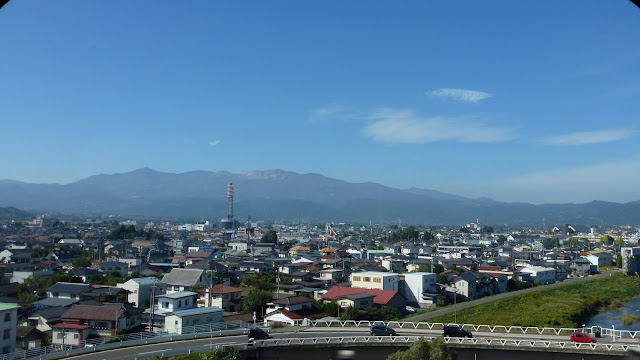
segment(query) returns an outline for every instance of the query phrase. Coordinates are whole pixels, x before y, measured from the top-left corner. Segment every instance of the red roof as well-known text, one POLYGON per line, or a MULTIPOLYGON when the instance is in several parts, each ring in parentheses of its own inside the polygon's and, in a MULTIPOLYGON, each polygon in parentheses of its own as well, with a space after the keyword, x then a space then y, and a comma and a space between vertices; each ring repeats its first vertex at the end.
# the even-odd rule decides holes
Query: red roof
MULTIPOLYGON (((228 294, 240 292, 244 291, 244 289, 230 286, 222 284, 217 284, 212 287, 212 294, 228 294)), ((208 288, 203 288, 198 290, 198 292, 204 293, 208 293, 208 288)))
POLYGON ((316 319, 323 318, 328 316, 328 314, 323 312, 319 312, 319 310, 315 309, 308 309, 300 310, 295 312, 287 310, 285 308, 281 308, 277 310, 266 315, 267 316, 278 312, 284 315, 293 320, 300 320, 306 318, 312 319, 316 319))
POLYGON ((329 300, 338 299, 338 297, 343 297, 349 295, 365 293, 369 293, 375 296, 374 299, 374 303, 380 305, 387 305, 392 298, 399 292, 391 290, 368 289, 356 288, 335 285, 330 288, 328 292, 324 294, 322 298, 325 300, 329 300))
POLYGON ((87 325, 68 323, 62 323, 51 326, 51 328, 58 328, 68 330, 76 329, 77 330, 84 330, 89 328, 91 327, 87 325))

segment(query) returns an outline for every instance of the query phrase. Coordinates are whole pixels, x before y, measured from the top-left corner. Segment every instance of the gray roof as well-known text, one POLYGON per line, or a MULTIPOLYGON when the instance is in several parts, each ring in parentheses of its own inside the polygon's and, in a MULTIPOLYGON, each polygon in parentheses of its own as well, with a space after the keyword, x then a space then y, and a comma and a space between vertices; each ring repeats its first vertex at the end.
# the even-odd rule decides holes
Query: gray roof
POLYGON ((44 298, 46 299, 39 300, 34 302, 33 304, 50 307, 64 306, 68 306, 78 302, 80 300, 76 299, 52 298, 44 298))
POLYGON ((69 309, 65 306, 52 306, 54 307, 50 307, 38 310, 37 311, 42 317, 48 320, 54 319, 58 319, 69 309))
POLYGON ((58 282, 46 290, 49 292, 60 292, 81 293, 90 290, 91 286, 88 284, 80 283, 76 283, 58 282))
POLYGON ((198 294, 193 292, 187 291, 180 291, 182 292, 177 292, 168 294, 164 294, 156 296, 156 298, 161 298, 178 299, 191 296, 197 295, 198 294))
POLYGON ((224 311, 220 308, 216 307, 211 306, 213 307, 204 307, 182 310, 175 311, 170 315, 173 315, 181 317, 196 315, 200 314, 204 315, 217 312, 221 312, 224 311))
POLYGON ((199 281, 201 276, 207 277, 203 269, 178 269, 174 268, 169 274, 164 275, 162 282, 170 285, 191 286, 196 285, 199 281))

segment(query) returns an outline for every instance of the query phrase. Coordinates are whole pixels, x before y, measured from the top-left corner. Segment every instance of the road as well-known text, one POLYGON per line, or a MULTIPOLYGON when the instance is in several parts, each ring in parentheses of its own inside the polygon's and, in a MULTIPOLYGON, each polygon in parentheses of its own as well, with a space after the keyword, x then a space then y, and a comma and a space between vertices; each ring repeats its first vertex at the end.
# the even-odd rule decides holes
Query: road
MULTIPOLYGON (((134 347, 92 352, 84 354, 67 357, 67 359, 80 360, 111 360, 134 359, 166 355, 172 353, 192 351, 196 352, 205 351, 223 345, 231 345, 248 344, 247 334, 199 339, 185 340, 144 345, 134 347)), ((283 332, 271 334, 276 339, 345 337, 354 336, 369 336, 369 327, 351 328, 303 328, 295 332, 283 332)), ((513 334, 478 332, 473 337, 480 339, 500 339, 529 340, 568 341, 568 336, 513 334)), ((398 336, 442 336, 442 330, 410 329, 400 329, 396 328, 398 336)), ((622 343, 638 345, 638 339, 623 339, 622 343)), ((598 339, 598 343, 612 343, 612 339, 608 338, 598 339)), ((620 339, 615 342, 620 343, 620 339)))
POLYGON ((596 279, 610 276, 612 272, 609 270, 596 275, 584 278, 572 278, 552 284, 543 286, 538 286, 518 291, 504 293, 496 295, 485 297, 478 299, 459 303, 454 306, 449 306, 444 308, 402 319, 402 321, 411 322, 418 322, 427 320, 432 318, 451 313, 457 310, 460 310, 498 300, 533 292, 542 291, 549 289, 567 285, 596 279))

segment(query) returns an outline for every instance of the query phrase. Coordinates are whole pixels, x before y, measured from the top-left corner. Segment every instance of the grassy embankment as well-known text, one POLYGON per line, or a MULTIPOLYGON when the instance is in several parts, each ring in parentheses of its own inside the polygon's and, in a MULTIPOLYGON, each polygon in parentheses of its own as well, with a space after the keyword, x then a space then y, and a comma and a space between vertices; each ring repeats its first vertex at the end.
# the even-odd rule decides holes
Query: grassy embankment
MULTIPOLYGON (((615 274, 609 277, 559 287, 521 295, 499 300, 458 311, 457 316, 458 323, 515 326, 548 327, 579 327, 592 316, 607 309, 610 305, 619 306, 640 293, 640 279, 633 277, 627 277, 620 274, 615 274)), ((454 323, 454 313, 432 318, 429 322, 454 323)))

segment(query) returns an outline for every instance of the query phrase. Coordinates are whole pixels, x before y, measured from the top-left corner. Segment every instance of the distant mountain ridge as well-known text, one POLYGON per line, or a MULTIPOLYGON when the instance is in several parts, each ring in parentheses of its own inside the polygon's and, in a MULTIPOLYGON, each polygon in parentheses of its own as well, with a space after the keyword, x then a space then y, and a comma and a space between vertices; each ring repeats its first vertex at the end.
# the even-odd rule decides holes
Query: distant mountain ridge
POLYGON ((226 186, 233 181, 236 190, 234 205, 236 218, 241 219, 296 220, 321 222, 336 221, 363 223, 396 223, 400 218, 404 224, 464 224, 479 218, 485 224, 540 225, 544 217, 547 224, 572 223, 590 225, 634 225, 640 223, 640 200, 624 204, 601 201, 594 201, 584 204, 555 204, 535 205, 523 203, 505 203, 486 198, 472 199, 428 189, 398 189, 374 183, 351 183, 314 173, 302 174, 281 170, 252 171, 245 174, 233 174, 229 172, 192 171, 178 174, 161 172, 148 168, 123 173, 94 175, 70 184, 33 184, 10 180, 0 180, 0 206, 13 206, 21 209, 91 215, 110 214, 167 217, 193 217, 215 220, 226 217, 226 186))

